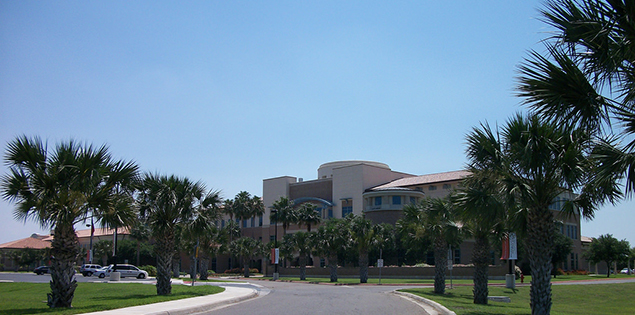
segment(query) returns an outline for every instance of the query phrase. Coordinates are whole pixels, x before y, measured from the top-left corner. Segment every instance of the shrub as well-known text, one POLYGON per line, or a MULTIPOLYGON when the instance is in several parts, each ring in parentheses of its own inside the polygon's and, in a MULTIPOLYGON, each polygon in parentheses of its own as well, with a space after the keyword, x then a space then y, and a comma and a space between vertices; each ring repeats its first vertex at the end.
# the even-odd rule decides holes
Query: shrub
POLYGON ((147 265, 139 267, 139 269, 143 270, 149 273, 148 274, 148 275, 154 277, 157 275, 157 271, 156 267, 155 267, 151 265, 147 265))

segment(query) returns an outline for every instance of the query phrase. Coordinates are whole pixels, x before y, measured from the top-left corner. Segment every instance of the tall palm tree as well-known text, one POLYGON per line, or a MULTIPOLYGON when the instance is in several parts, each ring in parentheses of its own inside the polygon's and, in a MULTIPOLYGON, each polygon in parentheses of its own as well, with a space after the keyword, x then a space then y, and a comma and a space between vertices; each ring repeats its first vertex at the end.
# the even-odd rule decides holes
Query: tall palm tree
POLYGON ((108 240, 101 240, 97 242, 96 242, 94 246, 94 253, 95 257, 97 257, 101 258, 102 264, 104 266, 106 266, 108 262, 108 258, 111 254, 113 250, 112 251, 113 242, 108 240))
POLYGON ((469 176, 463 179, 462 186, 455 198, 455 202, 459 211, 464 230, 471 234, 475 241, 473 251, 472 262, 475 268, 473 277, 474 287, 474 295, 473 300, 475 304, 488 304, 488 270, 491 259, 490 255, 491 247, 490 239, 494 236, 499 235, 504 228, 507 221, 506 210, 504 199, 499 193, 497 178, 492 176, 486 171, 471 167, 469 176))
POLYGON ((307 232, 311 232, 311 228, 312 226, 320 223, 321 221, 320 213, 316 211, 317 206, 311 203, 306 202, 306 203, 301 204, 300 208, 297 211, 297 222, 300 227, 306 225, 307 228, 307 232))
POLYGON ((370 248, 380 245, 381 240, 380 235, 381 236, 378 225, 373 225, 371 221, 366 219, 362 216, 356 216, 352 214, 345 218, 349 221, 350 233, 353 247, 355 247, 358 253, 358 259, 360 270, 360 283, 367 283, 368 277, 369 255, 370 248))
POLYGON ((294 207, 293 202, 286 197, 282 197, 273 203, 272 208, 274 211, 271 212, 270 217, 271 221, 278 223, 282 223, 283 231, 283 238, 286 234, 287 228, 292 224, 298 222, 298 212, 294 207))
POLYGON ((119 213, 120 209, 130 210, 130 205, 123 205, 132 190, 139 169, 134 163, 113 160, 106 146, 96 147, 71 140, 57 145, 51 152, 40 139, 21 136, 9 143, 5 157, 5 161, 9 168, 9 174, 2 177, 1 188, 4 199, 17 203, 13 216, 18 220, 34 219, 44 228, 54 228, 54 237, 51 247, 52 262, 51 269, 51 292, 48 297, 48 306, 53 307, 71 307, 76 285, 73 266, 79 253, 78 241, 74 225, 92 216, 100 222, 106 215, 117 216, 122 224, 131 223, 133 218, 130 211, 119 213))
MULTIPOLYGON (((532 314, 548 314, 552 305, 550 280, 551 272, 551 253, 553 245, 554 218, 548 206, 562 193, 579 189, 587 178, 588 172, 593 165, 589 163, 586 155, 589 145, 589 137, 582 130, 544 121, 535 115, 524 116, 519 114, 510 119, 500 133, 492 131, 486 124, 474 129, 467 137, 467 155, 470 165, 489 172, 493 178, 498 178, 501 183, 498 187, 515 206, 510 214, 522 228, 515 230, 523 235, 532 273, 531 300, 532 314)), ((572 205, 576 202, 581 212, 594 210, 595 204, 577 201, 566 203, 563 213, 573 215, 576 210, 572 205)))
MULTIPOLYGON (((618 184, 624 179, 626 195, 631 195, 635 186, 635 141, 632 136, 635 132, 635 108, 633 104, 635 97, 635 43, 632 39, 635 35, 635 4, 629 1, 605 0, 556 0, 547 2, 546 7, 540 11, 544 21, 556 29, 546 42, 546 56, 534 51, 520 67, 518 95, 525 98, 524 103, 542 117, 559 125, 564 124, 579 128, 598 138, 592 156, 596 167, 586 181, 577 200, 579 204, 602 204, 608 201, 615 203, 624 195, 618 184)), ((582 215, 591 220, 597 207, 586 206, 582 215)))
POLYGON ((216 196, 212 193, 207 193, 204 185, 200 182, 193 182, 186 178, 153 174, 145 174, 139 195, 140 215, 148 223, 152 230, 152 235, 155 240, 155 253, 157 253, 157 295, 167 295, 171 293, 171 278, 172 260, 176 253, 175 241, 177 237, 177 227, 192 221, 200 210, 209 207, 216 196))
POLYGON ((232 242, 229 246, 229 250, 232 254, 241 258, 243 266, 244 277, 250 277, 249 264, 252 258, 257 257, 264 255, 264 245, 260 241, 253 239, 249 237, 242 237, 232 242))

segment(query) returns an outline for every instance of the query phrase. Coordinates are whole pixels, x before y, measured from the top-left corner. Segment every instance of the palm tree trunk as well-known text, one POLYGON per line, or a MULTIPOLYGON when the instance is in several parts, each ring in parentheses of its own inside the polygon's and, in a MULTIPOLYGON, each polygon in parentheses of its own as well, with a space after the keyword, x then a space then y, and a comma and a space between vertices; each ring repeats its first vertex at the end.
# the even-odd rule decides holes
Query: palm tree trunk
POLYGON ((47 305, 52 308, 63 307, 71 307, 75 289, 77 286, 77 282, 74 278, 74 271, 73 266, 79 253, 79 249, 78 240, 72 225, 67 226, 60 224, 55 227, 54 236, 51 246, 52 263, 51 268, 51 279, 50 283, 51 293, 48 294, 47 305))
POLYGON ((434 293, 439 294, 444 294, 445 290, 445 282, 447 263, 447 253, 448 249, 447 242, 441 237, 437 237, 435 240, 434 259, 435 257, 435 274, 434 289, 434 293))
POLYGON ((337 272, 337 255, 335 255, 328 258, 328 263, 330 270, 330 282, 336 282, 338 281, 337 272))
POLYGON ((199 272, 200 276, 200 280, 207 280, 208 278, 208 265, 209 261, 208 257, 204 256, 202 256, 200 262, 200 270, 199 272))
POLYGON ((243 258, 243 267, 244 277, 247 278, 250 276, 249 269, 249 258, 243 258))
POLYGON ((489 256, 490 249, 488 235, 480 235, 475 238, 475 242, 473 256, 473 263, 475 267, 473 280, 474 286, 473 292, 474 296, 473 304, 488 304, 488 270, 490 257, 489 256))
POLYGON ((368 250, 364 249, 359 251, 359 256, 360 278, 360 283, 367 283, 368 277, 368 264, 369 266, 368 250))
POLYGON ((306 270, 307 258, 305 253, 301 252, 300 252, 299 256, 300 274, 300 280, 306 280, 306 270))
POLYGON ((530 209, 527 219, 527 231, 526 244, 531 270, 532 279, 530 293, 530 305, 532 310, 532 314, 549 314, 552 305, 551 288, 551 253, 553 245, 553 216, 546 207, 545 209, 530 209))
POLYGON ((157 295, 167 295, 171 294, 172 261, 174 257, 173 246, 174 243, 172 235, 167 234, 164 238, 158 239, 156 244, 157 262, 157 277, 156 275, 157 282, 156 286, 157 290, 157 295))

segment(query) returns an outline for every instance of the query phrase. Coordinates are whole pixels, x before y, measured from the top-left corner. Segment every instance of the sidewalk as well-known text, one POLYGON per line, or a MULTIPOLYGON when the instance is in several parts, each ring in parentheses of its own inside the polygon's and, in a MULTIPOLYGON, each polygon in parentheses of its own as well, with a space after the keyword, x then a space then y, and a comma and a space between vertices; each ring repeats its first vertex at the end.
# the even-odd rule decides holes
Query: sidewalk
POLYGON ((200 312, 226 305, 246 300, 258 296, 257 289, 236 287, 224 287, 225 291, 221 293, 205 296, 191 298, 144 305, 90 313, 84 313, 84 315, 162 315, 170 315, 191 314, 200 312))

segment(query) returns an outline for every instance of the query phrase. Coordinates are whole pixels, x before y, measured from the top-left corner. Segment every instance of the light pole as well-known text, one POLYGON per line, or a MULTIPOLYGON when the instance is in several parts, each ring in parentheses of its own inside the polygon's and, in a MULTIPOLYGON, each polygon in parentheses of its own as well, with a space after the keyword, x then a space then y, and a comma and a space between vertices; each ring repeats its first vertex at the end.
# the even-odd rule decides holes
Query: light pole
POLYGON ((275 231, 274 238, 274 244, 273 259, 275 266, 274 274, 273 275, 273 279, 274 281, 279 279, 278 260, 278 255, 279 251, 277 241, 277 212, 279 212, 275 209, 270 210, 274 215, 275 220, 274 227, 275 231))
POLYGON ((90 226, 91 230, 90 240, 89 251, 89 263, 92 264, 93 262, 93 245, 94 227, 94 222, 92 216, 91 218, 91 223, 89 226, 87 223, 87 227, 90 226))

